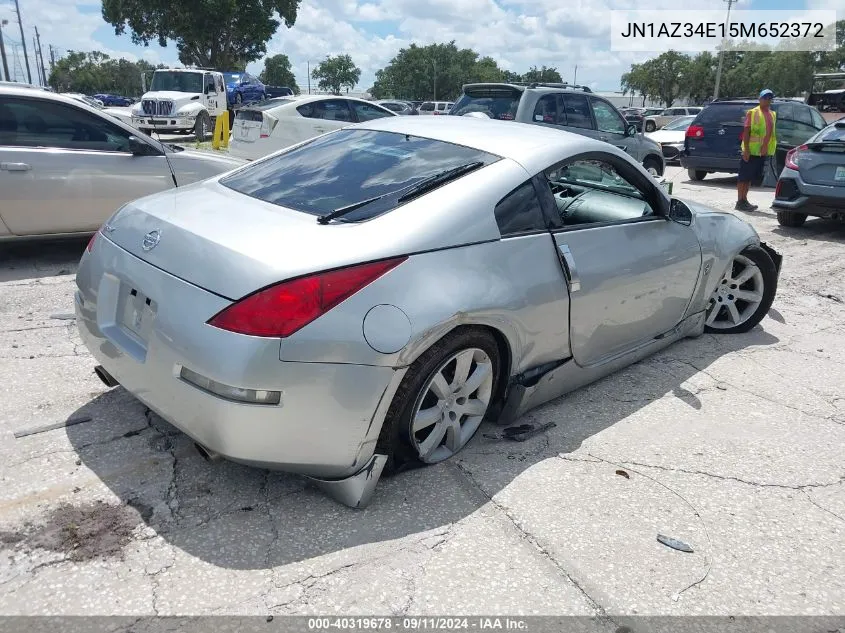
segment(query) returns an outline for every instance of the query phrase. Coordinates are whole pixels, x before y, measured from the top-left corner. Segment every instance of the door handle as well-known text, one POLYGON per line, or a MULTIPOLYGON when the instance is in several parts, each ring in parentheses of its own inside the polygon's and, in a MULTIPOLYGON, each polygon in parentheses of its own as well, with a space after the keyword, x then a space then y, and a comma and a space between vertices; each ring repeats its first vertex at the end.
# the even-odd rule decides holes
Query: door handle
POLYGON ((31 165, 24 163, 2 162, 4 163, 0 163, 0 169, 11 171, 27 171, 31 169, 31 165))
POLYGON ((558 249, 564 264, 568 278, 570 288, 570 292, 578 292, 581 288, 580 279, 575 262, 574 258, 569 247, 566 245, 559 245, 558 249))

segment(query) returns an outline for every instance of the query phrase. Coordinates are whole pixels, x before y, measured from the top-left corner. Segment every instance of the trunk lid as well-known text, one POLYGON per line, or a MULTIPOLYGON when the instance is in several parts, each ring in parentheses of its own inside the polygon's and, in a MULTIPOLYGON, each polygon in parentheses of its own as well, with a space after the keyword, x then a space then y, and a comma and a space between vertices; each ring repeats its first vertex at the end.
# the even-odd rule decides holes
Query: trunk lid
POLYGON ((327 226, 318 225, 315 216, 258 200, 241 194, 210 180, 156 194, 130 203, 109 220, 102 230, 104 236, 136 257, 172 275, 230 300, 236 300, 260 288, 300 275, 394 255, 400 246, 373 239, 353 239, 349 231, 356 231, 356 225, 342 224, 327 226))
POLYGON ((800 168, 801 177, 807 184, 834 186, 845 188, 845 141, 837 141, 833 142, 820 142, 807 144, 807 149, 798 152, 797 163, 800 168))

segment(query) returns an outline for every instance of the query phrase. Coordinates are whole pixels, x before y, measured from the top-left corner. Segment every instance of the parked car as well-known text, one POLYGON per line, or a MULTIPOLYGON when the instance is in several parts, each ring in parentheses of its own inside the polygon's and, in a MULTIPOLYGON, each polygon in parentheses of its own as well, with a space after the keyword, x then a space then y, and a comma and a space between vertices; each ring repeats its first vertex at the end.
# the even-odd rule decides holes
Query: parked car
POLYGON ((92 233, 121 205, 131 200, 178 185, 183 186, 230 170, 244 164, 241 160, 219 154, 191 151, 177 146, 163 144, 81 101, 50 92, 0 86, 0 236, 0 240, 92 233))
POLYGON ((132 105, 136 102, 132 99, 124 96, 100 93, 93 95, 93 97, 98 100, 101 101, 104 106, 110 106, 127 107, 132 105))
POLYGON ((378 100, 373 102, 396 113, 397 114, 406 116, 409 115, 418 115, 419 113, 413 106, 411 103, 397 100, 378 100))
POLYGON ((778 181, 772 207, 776 209, 778 222, 783 226, 796 227, 803 225, 808 216, 845 220, 845 117, 843 120, 829 125, 801 145, 789 151, 786 156, 785 165, 778 181))
POLYGON ((418 115, 447 115, 454 104, 452 102, 436 101, 426 101, 421 104, 418 109, 418 115))
POLYGON ((226 87, 228 107, 235 107, 245 103, 249 103, 261 101, 267 98, 264 84, 259 80, 247 72, 222 72, 226 87))
POLYGON ((79 93, 60 93, 64 96, 86 104, 94 108, 104 112, 128 125, 132 125, 132 119, 131 108, 125 107, 105 107, 101 101, 92 97, 79 93))
POLYGON ((498 120, 529 123, 554 129, 561 129, 611 143, 629 153, 654 175, 662 176, 665 166, 660 145, 636 132, 635 126, 627 122, 610 102, 582 87, 558 87, 564 84, 532 84, 528 86, 502 83, 465 84, 461 95, 450 114, 457 116, 479 113, 498 120))
POLYGON ((76 279, 75 309, 81 338, 99 364, 95 371, 108 386, 120 385, 192 438, 203 455, 309 475, 339 500, 356 507, 365 507, 383 470, 447 460, 469 443, 484 419, 507 423, 534 407, 639 360, 689 335, 747 332, 764 318, 776 293, 781 256, 760 241, 753 227, 734 215, 668 197, 658 183, 624 151, 609 144, 542 126, 458 118, 387 117, 330 133, 191 188, 156 194, 120 208, 82 256, 76 279))
POLYGON ((648 114, 644 115, 645 121, 645 132, 652 132, 663 127, 673 120, 681 116, 696 115, 700 113, 703 109, 702 107, 675 107, 665 109, 658 113, 654 114, 648 114))
POLYGON ((628 123, 635 125, 638 132, 642 132, 644 127, 645 114, 645 108, 621 108, 619 111, 628 123))
POLYGON ((236 112, 229 149, 231 155, 251 160, 257 159, 292 145, 334 130, 357 123, 379 118, 399 115, 377 104, 357 98, 344 98, 328 95, 314 95, 300 98, 280 98, 242 108, 236 112))
POLYGON ((695 118, 695 115, 690 115, 677 118, 659 130, 646 134, 646 136, 660 145, 666 162, 679 163, 680 155, 684 148, 686 131, 695 118))
POLYGON ((287 87, 264 85, 265 93, 267 99, 288 96, 294 96, 294 92, 291 88, 287 87))
MULTIPOLYGON (((681 165, 688 170, 689 177, 693 180, 701 180, 712 172, 738 173, 741 160, 741 140, 746 112, 759 104, 755 98, 717 100, 708 105, 696 117, 687 130, 684 149, 681 155, 681 165)), ((787 151, 802 144, 827 125, 816 109, 800 102, 775 98, 770 106, 777 113, 776 132, 778 148, 775 160, 776 176, 783 168, 787 151)))

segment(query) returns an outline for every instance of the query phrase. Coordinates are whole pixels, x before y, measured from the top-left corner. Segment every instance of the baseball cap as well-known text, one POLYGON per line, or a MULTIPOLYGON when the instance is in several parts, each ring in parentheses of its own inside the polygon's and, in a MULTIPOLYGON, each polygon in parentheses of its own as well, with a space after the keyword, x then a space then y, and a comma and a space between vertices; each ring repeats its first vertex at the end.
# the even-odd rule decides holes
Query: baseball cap
POLYGON ((774 97, 774 94, 772 90, 768 89, 765 89, 760 92, 759 98, 770 98, 774 97))

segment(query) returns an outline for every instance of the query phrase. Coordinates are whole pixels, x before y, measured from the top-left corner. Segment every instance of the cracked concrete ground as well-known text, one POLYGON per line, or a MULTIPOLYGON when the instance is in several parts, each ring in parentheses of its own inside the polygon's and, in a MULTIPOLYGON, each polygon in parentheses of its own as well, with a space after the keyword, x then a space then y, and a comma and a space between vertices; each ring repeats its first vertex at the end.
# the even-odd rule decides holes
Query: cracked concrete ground
MULTIPOLYGON (((744 215, 785 258, 779 294, 768 317, 750 334, 688 339, 649 359, 528 414, 524 421, 558 426, 519 445, 478 436, 456 460, 382 480, 370 509, 354 512, 327 499, 300 478, 201 459, 185 437, 119 388, 108 392, 92 372, 93 362, 66 317, 72 310, 73 272, 84 242, 3 247, 0 288, 0 612, 7 615, 110 614, 531 614, 596 616, 597 630, 613 630, 622 617, 635 615, 845 615, 845 319, 845 226, 813 219, 802 229, 780 229, 769 210, 744 215), (694 552, 682 553, 656 542, 658 533, 686 542, 694 552), (49 431, 44 429, 70 418, 81 422, 49 431)), ((728 210, 734 204, 733 179, 713 177, 695 185, 674 168, 675 193, 728 210)), ((771 190, 752 192, 752 198, 766 210, 771 190)))

